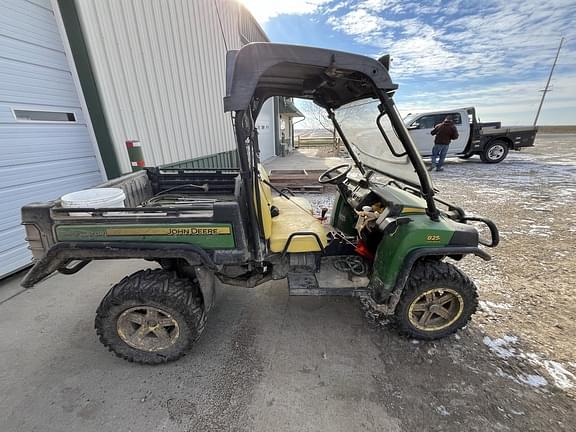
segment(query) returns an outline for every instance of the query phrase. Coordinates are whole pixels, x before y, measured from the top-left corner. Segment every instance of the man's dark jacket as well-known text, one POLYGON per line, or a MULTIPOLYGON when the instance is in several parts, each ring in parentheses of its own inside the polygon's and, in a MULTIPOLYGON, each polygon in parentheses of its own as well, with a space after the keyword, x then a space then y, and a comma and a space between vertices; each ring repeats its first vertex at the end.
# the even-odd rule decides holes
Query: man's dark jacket
POLYGON ((449 145, 451 140, 457 139, 459 135, 457 130, 452 121, 445 121, 435 126, 433 130, 431 131, 431 135, 435 136, 434 144, 449 145))

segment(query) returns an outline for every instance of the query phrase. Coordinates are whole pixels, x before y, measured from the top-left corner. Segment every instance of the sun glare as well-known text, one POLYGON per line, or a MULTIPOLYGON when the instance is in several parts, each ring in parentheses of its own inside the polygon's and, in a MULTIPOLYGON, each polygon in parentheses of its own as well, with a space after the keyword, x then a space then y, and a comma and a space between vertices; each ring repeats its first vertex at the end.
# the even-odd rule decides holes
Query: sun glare
POLYGON ((271 18, 284 14, 305 14, 314 12, 320 5, 325 3, 329 0, 237 0, 247 8, 258 21, 261 24, 265 23, 271 18))

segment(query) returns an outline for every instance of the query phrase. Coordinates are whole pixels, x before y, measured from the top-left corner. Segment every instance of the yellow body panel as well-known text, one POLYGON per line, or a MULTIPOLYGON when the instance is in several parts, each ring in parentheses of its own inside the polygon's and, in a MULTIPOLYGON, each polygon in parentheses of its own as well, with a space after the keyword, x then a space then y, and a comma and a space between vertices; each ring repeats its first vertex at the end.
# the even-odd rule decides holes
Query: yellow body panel
MULTIPOLYGON (((327 237, 326 232, 321 222, 313 216, 312 206, 307 199, 299 197, 290 197, 289 200, 283 197, 273 197, 271 188, 261 180, 269 181, 268 175, 261 165, 259 167, 260 179, 258 183, 261 201, 262 205, 258 213, 263 223, 265 239, 269 240, 270 251, 275 252, 282 252, 290 235, 296 232, 312 232, 317 234, 321 241, 323 246, 327 246, 327 237), (279 215, 271 218, 271 206, 278 207, 279 215)), ((321 251, 318 243, 313 236, 301 236, 293 238, 287 251, 292 253, 321 251)))
POLYGON ((270 239, 272 231, 272 225, 271 208, 272 202, 267 199, 265 190, 266 188, 270 189, 270 187, 259 181, 259 186, 261 205, 260 211, 258 212, 263 224, 264 232, 264 236, 266 240, 270 239))
MULTIPOLYGON (((282 252, 290 235, 295 232, 312 232, 317 234, 321 241, 323 246, 327 246, 327 237, 326 232, 322 223, 312 215, 312 211, 310 203, 303 198, 297 197, 293 197, 289 200, 282 197, 277 197, 273 199, 273 205, 278 208, 280 214, 272 219, 272 234, 270 238, 270 250, 273 252, 282 252)), ((292 253, 301 252, 308 252, 321 251, 316 239, 312 236, 300 236, 292 239, 288 251, 292 253)))

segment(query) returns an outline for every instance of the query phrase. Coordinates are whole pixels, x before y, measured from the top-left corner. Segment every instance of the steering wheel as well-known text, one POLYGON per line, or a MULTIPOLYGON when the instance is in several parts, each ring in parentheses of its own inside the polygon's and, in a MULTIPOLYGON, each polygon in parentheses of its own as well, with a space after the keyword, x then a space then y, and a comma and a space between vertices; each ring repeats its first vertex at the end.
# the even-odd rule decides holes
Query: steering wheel
POLYGON ((342 164, 337 166, 336 166, 327 170, 318 177, 318 182, 322 184, 338 184, 344 180, 349 172, 353 169, 351 164, 342 164))

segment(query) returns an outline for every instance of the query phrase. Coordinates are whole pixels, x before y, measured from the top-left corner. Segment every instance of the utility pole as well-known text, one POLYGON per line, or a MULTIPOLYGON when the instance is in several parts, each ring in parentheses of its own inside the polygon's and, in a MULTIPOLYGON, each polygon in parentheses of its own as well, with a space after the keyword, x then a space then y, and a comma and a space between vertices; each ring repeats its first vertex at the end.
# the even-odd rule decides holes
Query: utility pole
POLYGON ((562 37, 558 48, 554 62, 551 68, 545 88, 542 92, 542 96, 534 121, 533 126, 536 126, 539 117, 543 104, 546 94, 550 91, 549 87, 551 80, 559 55, 561 49, 564 41, 564 37, 562 37))

